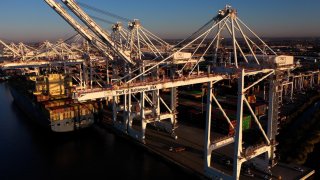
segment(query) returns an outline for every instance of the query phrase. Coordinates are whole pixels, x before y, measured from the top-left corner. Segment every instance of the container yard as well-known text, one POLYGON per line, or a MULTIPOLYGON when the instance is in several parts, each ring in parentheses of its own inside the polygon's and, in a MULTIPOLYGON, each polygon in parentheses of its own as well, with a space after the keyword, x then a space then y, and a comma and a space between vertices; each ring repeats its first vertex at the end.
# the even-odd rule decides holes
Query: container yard
POLYGON ((143 22, 137 19, 128 20, 126 28, 120 21, 112 25, 112 31, 104 30, 82 7, 97 9, 72 0, 43 0, 47 5, 73 28, 79 34, 67 39, 81 38, 84 42, 76 44, 60 41, 53 45, 49 42, 33 47, 20 43, 19 49, 0 41, 4 48, 2 55, 5 59, 0 65, 1 71, 8 77, 8 84, 16 105, 32 119, 51 131, 62 134, 66 132, 80 131, 96 125, 142 147, 152 153, 195 174, 201 178, 212 179, 307 179, 315 173, 313 169, 280 161, 279 142, 279 134, 294 110, 298 108, 295 100, 307 92, 319 93, 320 83, 320 67, 305 68, 308 64, 297 61, 294 56, 283 54, 274 50, 239 18, 237 10, 228 5, 221 9, 203 26, 186 39, 175 45, 167 42, 145 28, 143 22))

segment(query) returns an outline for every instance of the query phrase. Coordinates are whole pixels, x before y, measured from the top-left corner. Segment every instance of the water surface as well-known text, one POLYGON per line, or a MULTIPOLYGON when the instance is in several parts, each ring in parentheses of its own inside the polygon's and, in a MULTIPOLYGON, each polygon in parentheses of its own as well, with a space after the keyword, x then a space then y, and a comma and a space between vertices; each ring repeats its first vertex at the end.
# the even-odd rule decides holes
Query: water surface
POLYGON ((13 179, 34 179, 86 179, 169 179, 188 179, 186 178, 199 179, 192 174, 181 169, 146 151, 142 148, 131 142, 115 135, 102 128, 96 126, 83 131, 64 134, 56 134, 45 131, 40 127, 35 124, 19 109, 14 104, 7 84, 1 82, 0 87, 0 180, 13 179))

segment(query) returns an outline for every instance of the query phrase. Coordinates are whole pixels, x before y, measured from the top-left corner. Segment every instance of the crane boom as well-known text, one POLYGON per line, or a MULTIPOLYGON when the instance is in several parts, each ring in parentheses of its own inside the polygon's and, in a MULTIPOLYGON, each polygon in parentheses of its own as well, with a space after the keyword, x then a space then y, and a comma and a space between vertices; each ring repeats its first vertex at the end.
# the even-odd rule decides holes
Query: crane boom
POLYGON ((113 56, 112 56, 106 51, 107 47, 102 47, 105 46, 101 43, 89 32, 69 14, 66 11, 59 3, 57 3, 53 0, 45 0, 46 3, 53 9, 70 25, 82 36, 89 42, 93 45, 106 56, 112 60, 113 60, 113 56))
POLYGON ((133 65, 135 65, 135 63, 130 57, 130 55, 127 55, 122 49, 116 48, 119 46, 116 46, 111 37, 109 33, 105 31, 87 14, 76 4, 74 0, 62 0, 62 1, 74 14, 96 34, 100 39, 120 57, 127 62, 133 65))
POLYGON ((2 44, 16 55, 19 56, 21 56, 17 51, 6 44, 6 43, 1 40, 0 41, 1 45, 2 44))

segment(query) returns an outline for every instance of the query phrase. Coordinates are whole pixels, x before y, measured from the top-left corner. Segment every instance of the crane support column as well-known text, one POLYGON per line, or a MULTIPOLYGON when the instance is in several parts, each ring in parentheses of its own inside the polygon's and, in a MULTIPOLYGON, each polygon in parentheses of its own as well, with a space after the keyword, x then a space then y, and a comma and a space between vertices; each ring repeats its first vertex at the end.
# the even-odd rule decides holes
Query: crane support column
MULTIPOLYGON (((268 138, 274 141, 275 141, 276 136, 277 132, 278 120, 278 115, 279 107, 277 95, 278 97, 278 95, 276 91, 277 87, 277 83, 276 76, 278 75, 271 75, 269 81, 269 96, 268 100, 269 102, 268 117, 267 132, 268 138)), ((272 149, 270 154, 267 154, 266 160, 271 160, 271 165, 272 165, 276 162, 272 161, 275 159, 275 147, 273 144, 272 149)))
POLYGON ((240 177, 240 173, 243 160, 242 153, 242 134, 243 114, 243 103, 245 94, 244 93, 244 78, 245 72, 244 74, 244 69, 242 69, 241 76, 238 80, 238 95, 237 114, 237 123, 235 135, 235 148, 234 153, 233 172, 233 176, 235 179, 239 179, 240 177))
POLYGON ((205 138, 205 169, 210 167, 211 165, 211 155, 212 151, 210 150, 211 142, 211 121, 212 103, 213 93, 212 91, 213 85, 212 81, 209 81, 207 87, 207 98, 206 117, 206 121, 205 138))

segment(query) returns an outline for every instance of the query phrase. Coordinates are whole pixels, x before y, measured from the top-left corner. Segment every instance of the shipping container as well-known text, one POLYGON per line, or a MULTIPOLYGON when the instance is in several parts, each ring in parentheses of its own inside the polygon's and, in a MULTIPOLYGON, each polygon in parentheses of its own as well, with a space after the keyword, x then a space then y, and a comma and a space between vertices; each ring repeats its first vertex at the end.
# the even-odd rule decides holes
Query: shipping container
MULTIPOLYGON (((265 114, 267 109, 267 103, 263 101, 257 101, 255 96, 250 96, 249 95, 248 100, 253 111, 256 116, 260 116, 265 114)), ((235 96, 230 96, 228 97, 219 97, 217 98, 220 104, 224 107, 226 106, 230 108, 236 108, 237 106, 237 97, 235 96)), ((249 109, 245 104, 244 107, 244 112, 247 114, 251 114, 250 110, 249 109)))
POLYGON ((198 91, 194 90, 195 91, 180 91, 179 94, 181 97, 193 98, 198 99, 202 97, 203 96, 203 92, 202 91, 198 91))
MULTIPOLYGON (((264 102, 255 102, 257 103, 250 104, 250 105, 254 112, 256 116, 261 116, 266 114, 267 108, 267 104, 264 102)), ((248 112, 250 111, 246 108, 245 111, 248 112)))
MULTIPOLYGON (((212 122, 214 129, 221 133, 230 135, 231 134, 233 133, 233 129, 232 128, 229 124, 225 117, 223 116, 222 112, 218 109, 212 109, 212 122)), ((244 114, 243 117, 242 121, 243 121, 242 127, 243 131, 245 131, 251 128, 251 116, 249 115, 244 114)), ((235 112, 237 111, 224 109, 228 117, 233 125, 236 125, 237 113, 235 112)))
POLYGON ((49 96, 48 96, 41 94, 37 94, 36 93, 35 98, 37 102, 41 102, 48 101, 49 100, 49 96))
POLYGON ((65 106, 61 106, 49 107, 45 109, 46 112, 50 118, 51 121, 60 121, 68 119, 73 119, 74 117, 74 110, 72 106, 68 105, 63 105, 65 106))
POLYGON ((257 99, 256 101, 256 96, 255 95, 252 95, 248 96, 248 101, 250 104, 255 103, 256 103, 257 99))

